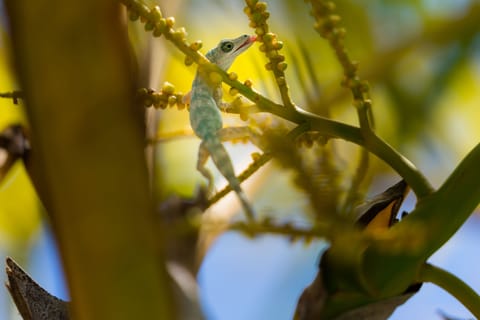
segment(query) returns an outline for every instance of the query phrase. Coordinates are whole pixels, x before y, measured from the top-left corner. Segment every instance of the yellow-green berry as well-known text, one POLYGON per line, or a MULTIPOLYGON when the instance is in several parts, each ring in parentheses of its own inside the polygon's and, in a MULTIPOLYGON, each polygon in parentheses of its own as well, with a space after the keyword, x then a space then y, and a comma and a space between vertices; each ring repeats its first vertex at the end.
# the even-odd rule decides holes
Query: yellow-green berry
POLYGON ((281 62, 277 64, 277 68, 278 70, 283 72, 284 71, 285 71, 287 67, 287 63, 285 62, 281 62))
POLYGON ((238 75, 234 72, 230 72, 229 74, 228 72, 228 78, 233 81, 237 80, 238 79, 238 75))
MULTIPOLYGON (((258 36, 262 36, 265 32, 263 28, 259 27, 258 26, 255 30, 255 32, 258 36)), ((261 43, 263 40, 264 42, 263 37, 259 39, 261 43)))
POLYGON ((268 43, 270 43, 275 37, 276 39, 276 35, 274 33, 268 32, 270 33, 266 33, 263 37, 263 40, 268 43))
POLYGON ((147 88, 141 88, 137 90, 137 94, 139 97, 143 97, 147 95, 148 95, 149 92, 147 88))
POLYGON ((164 26, 162 29, 161 23, 157 22, 159 23, 156 23, 153 31, 153 36, 156 37, 160 37, 162 34, 164 30, 164 26))
POLYGON ((198 40, 190 44, 190 48, 195 51, 199 51, 197 50, 201 49, 202 45, 203 45, 202 41, 198 40))
POLYGON ((267 7, 267 3, 265 2, 259 2, 255 4, 255 10, 260 11, 265 11, 267 7))
POLYGON ((190 56, 186 56, 184 62, 185 65, 188 66, 192 65, 194 61, 193 60, 190 56))
POLYGON ((153 33, 154 37, 158 37, 162 35, 166 28, 166 19, 162 18, 161 19, 160 18, 156 24, 155 22, 155 27, 153 31, 153 33))
POLYGON ((209 75, 209 79, 212 83, 213 84, 220 84, 222 80, 222 79, 221 75, 217 72, 210 72, 209 75))
POLYGON ((166 18, 166 24, 168 28, 172 28, 175 23, 175 18, 173 17, 170 17, 166 18))
POLYGON ((137 12, 131 11, 129 13, 129 18, 131 21, 135 21, 139 18, 139 14, 137 12))
POLYGON ((269 50, 266 54, 268 58, 273 59, 277 57, 278 56, 278 52, 275 50, 269 50))
POLYGON ((163 85, 162 89, 162 93, 168 95, 170 95, 174 93, 175 89, 174 85, 168 82, 165 82, 163 85))
POLYGON ((162 14, 159 6, 155 6, 155 7, 151 9, 150 14, 151 19, 155 21, 161 18, 162 18, 162 14))
POLYGON ((277 41, 273 43, 273 47, 278 50, 280 50, 283 46, 283 42, 281 41, 277 41))
POLYGON ((253 161, 257 161, 259 158, 260 160, 261 154, 257 152, 254 152, 250 155, 253 161))
POLYGON ((180 40, 184 40, 185 39, 187 34, 185 29, 186 28, 182 27, 173 32, 173 35, 174 39, 180 40))
POLYGON ((176 96, 172 95, 171 94, 168 98, 168 105, 171 106, 175 105, 177 101, 176 96))
POLYGON ((154 92, 156 93, 151 94, 152 99, 153 103, 154 106, 156 107, 161 99, 161 94, 154 92))
POLYGON ((324 4, 325 9, 331 12, 335 10, 336 8, 336 6, 334 2, 330 1, 326 2, 324 4))
POLYGON ((248 113, 243 112, 239 114, 241 120, 246 121, 248 121, 249 118, 248 113))
POLYGON ((153 21, 147 21, 144 26, 144 28, 146 31, 150 31, 154 29, 155 25, 153 21))

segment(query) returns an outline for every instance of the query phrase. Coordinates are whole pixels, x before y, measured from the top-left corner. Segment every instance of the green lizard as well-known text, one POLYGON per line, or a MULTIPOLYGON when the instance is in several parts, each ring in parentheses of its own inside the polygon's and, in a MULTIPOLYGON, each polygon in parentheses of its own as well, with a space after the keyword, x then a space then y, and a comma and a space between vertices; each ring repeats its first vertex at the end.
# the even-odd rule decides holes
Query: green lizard
MULTIPOLYGON (((214 86, 210 85, 206 79, 204 74, 198 72, 192 84, 192 88, 190 94, 190 120, 191 126, 197 136, 202 139, 198 156, 197 169, 208 181, 209 192, 213 192, 213 177, 211 173, 205 166, 209 156, 211 157, 214 163, 220 172, 226 179, 232 188, 236 193, 243 207, 246 214, 249 219, 253 218, 253 210, 246 197, 235 174, 233 166, 231 161, 222 142, 237 137, 243 137, 248 135, 249 127, 235 128, 222 128, 223 124, 220 109, 223 105, 222 100, 222 91, 221 84, 214 86)), ((224 70, 228 70, 235 58, 252 45, 257 40, 255 36, 243 35, 237 38, 222 40, 216 47, 212 49, 206 54, 206 58, 211 62, 217 65, 224 70)))

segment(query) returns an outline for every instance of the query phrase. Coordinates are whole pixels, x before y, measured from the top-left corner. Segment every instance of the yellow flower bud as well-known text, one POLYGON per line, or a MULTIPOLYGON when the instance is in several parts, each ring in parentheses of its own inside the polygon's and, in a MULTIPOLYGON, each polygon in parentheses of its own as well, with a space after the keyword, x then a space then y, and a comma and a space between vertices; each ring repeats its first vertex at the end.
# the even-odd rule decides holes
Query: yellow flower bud
POLYGON ((165 95, 170 95, 174 93, 175 89, 174 85, 168 82, 165 82, 163 85, 162 89, 162 93, 167 94, 165 95))
POLYGON ((173 17, 170 17, 166 18, 166 24, 168 28, 174 27, 173 26, 175 23, 175 18, 173 17))
POLYGON ((212 83, 213 84, 220 84, 222 80, 222 78, 220 74, 216 72, 210 72, 209 75, 209 79, 212 83))

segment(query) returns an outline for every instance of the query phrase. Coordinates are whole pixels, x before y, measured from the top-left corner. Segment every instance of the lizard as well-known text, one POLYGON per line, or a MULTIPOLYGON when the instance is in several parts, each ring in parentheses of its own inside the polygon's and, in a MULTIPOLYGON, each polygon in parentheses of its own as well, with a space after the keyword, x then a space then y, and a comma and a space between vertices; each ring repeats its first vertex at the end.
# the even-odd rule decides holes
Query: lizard
MULTIPOLYGON (((238 197, 241 203, 246 215, 249 220, 253 219, 254 212, 235 174, 232 162, 222 142, 234 136, 246 136, 245 130, 228 130, 231 129, 242 129, 240 128, 223 128, 223 123, 220 111, 223 105, 222 100, 222 91, 221 84, 212 86, 201 72, 197 71, 196 75, 192 84, 190 95, 190 124, 195 134, 202 140, 198 152, 197 169, 208 181, 208 189, 210 194, 213 190, 213 177, 211 173, 205 166, 209 157, 211 157, 216 167, 225 178, 238 197)), ((207 52, 206 57, 210 62, 215 64, 225 71, 229 69, 236 57, 249 48, 256 40, 256 36, 243 35, 233 39, 225 39, 220 41, 217 46, 207 52)))

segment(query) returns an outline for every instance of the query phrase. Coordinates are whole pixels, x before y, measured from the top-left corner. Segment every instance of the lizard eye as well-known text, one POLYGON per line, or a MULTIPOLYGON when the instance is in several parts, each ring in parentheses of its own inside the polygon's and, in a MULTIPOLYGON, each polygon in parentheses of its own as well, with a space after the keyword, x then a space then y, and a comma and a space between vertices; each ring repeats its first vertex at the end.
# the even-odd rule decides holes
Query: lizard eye
POLYGON ((233 42, 227 41, 228 42, 223 42, 220 47, 223 52, 226 53, 230 52, 233 48, 234 46, 233 42))

